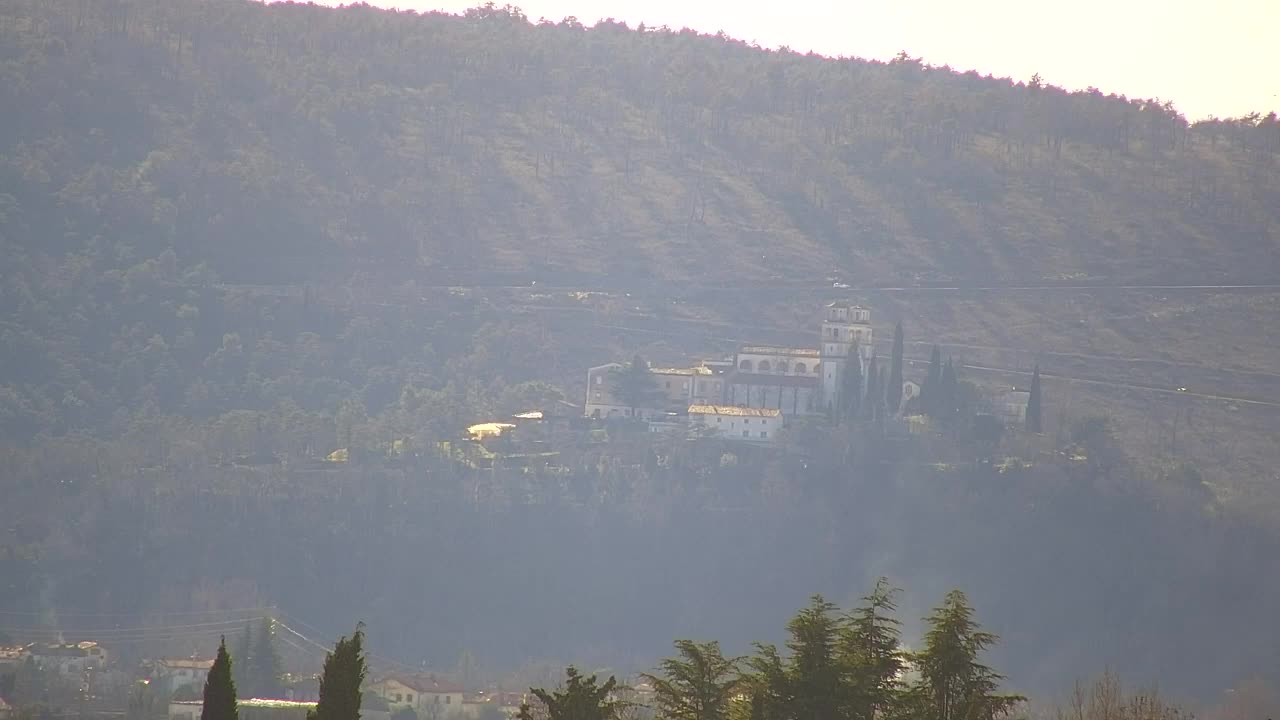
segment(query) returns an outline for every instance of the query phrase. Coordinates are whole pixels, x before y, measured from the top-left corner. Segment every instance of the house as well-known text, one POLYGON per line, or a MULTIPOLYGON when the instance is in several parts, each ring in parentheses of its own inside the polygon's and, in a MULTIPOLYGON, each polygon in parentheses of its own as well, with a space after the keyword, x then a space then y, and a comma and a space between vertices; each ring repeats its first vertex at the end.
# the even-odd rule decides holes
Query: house
POLYGON ((709 405, 694 405, 687 408, 690 426, 705 428, 719 436, 729 439, 756 442, 772 442, 776 437, 777 433, 783 426, 783 415, 781 411, 773 408, 752 408, 733 406, 709 405))
POLYGON ((1008 426, 1021 426, 1025 424, 1027 409, 1030 397, 1030 391, 1016 388, 1012 388, 996 394, 991 400, 992 413, 1008 426))
MULTIPOLYGON (((702 364, 686 368, 650 368, 649 372, 653 380, 655 395, 646 407, 635 407, 635 416, 645 420, 664 417, 669 413, 683 414, 690 404, 721 403, 725 389, 724 371, 702 364)), ((593 418, 632 417, 632 408, 619 397, 617 391, 617 379, 627 368, 620 363, 609 363, 588 369, 585 414, 593 418)))
POLYGON ((214 660, 186 659, 164 659, 155 662, 153 666, 154 679, 157 683, 157 687, 163 692, 171 694, 184 687, 193 686, 197 690, 202 689, 214 660))
MULTIPOLYGON (((317 707, 317 702, 302 702, 272 699, 243 699, 237 701, 238 716, 243 720, 306 720, 308 713, 317 707)), ((171 701, 168 707, 168 720, 200 720, 203 707, 203 700, 171 701)), ((387 720, 389 713, 379 713, 362 710, 361 714, 362 720, 387 720)))
POLYGON ((462 687, 438 678, 433 675, 400 675, 384 678, 370 685, 369 689, 386 702, 395 710, 405 707, 413 708, 423 720, 433 718, 442 719, 454 711, 462 711, 464 696, 462 687))
POLYGON ((56 671, 62 674, 81 674, 91 669, 100 671, 107 663, 109 653, 95 642, 86 641, 77 643, 34 644, 27 647, 26 651, 40 667, 56 671))
POLYGON ((484 716, 487 709, 494 708, 509 720, 518 714, 520 706, 527 699, 525 694, 512 692, 482 692, 464 697, 463 711, 469 718, 479 718, 484 716))

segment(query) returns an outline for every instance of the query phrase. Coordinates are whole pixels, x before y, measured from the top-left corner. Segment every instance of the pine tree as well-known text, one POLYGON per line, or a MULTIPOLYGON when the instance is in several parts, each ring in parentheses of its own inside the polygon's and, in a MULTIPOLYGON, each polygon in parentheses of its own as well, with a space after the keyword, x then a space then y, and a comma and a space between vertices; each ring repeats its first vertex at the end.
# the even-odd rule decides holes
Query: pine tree
POLYGON ((318 706, 308 713, 308 720, 360 720, 361 689, 367 670, 362 648, 364 636, 363 623, 359 623, 350 639, 344 636, 338 640, 333 651, 327 655, 321 675, 318 706))
POLYGON ((238 714, 235 685, 232 676, 232 663, 226 648, 225 637, 220 643, 215 661, 208 674, 204 688, 201 720, 238 720, 238 714))
POLYGON ((632 417, 636 417, 638 409, 651 407, 661 400, 661 393, 647 363, 637 354, 626 368, 616 376, 615 391, 617 398, 629 407, 632 417))
MULTIPOLYGON (((616 720, 621 705, 612 697, 618 683, 612 675, 603 685, 598 685, 596 675, 584 676, 572 665, 566 668, 566 683, 563 689, 548 691, 543 688, 530 688, 531 693, 544 705, 547 720, 616 720)), ((522 704, 516 716, 517 720, 535 720, 532 708, 527 704, 522 704)))
POLYGON ((852 612, 841 629, 839 655, 845 689, 845 707, 842 715, 849 720, 874 720, 885 716, 895 705, 902 690, 899 676, 905 665, 905 655, 900 645, 900 622, 892 615, 896 610, 895 596, 898 591, 883 577, 878 580, 871 593, 863 598, 863 605, 852 612))
POLYGON ((892 352, 890 373, 888 382, 886 402, 888 413, 896 416, 901 406, 903 382, 904 342, 902 322, 900 320, 896 325, 892 352))
POLYGON ((1001 675, 979 661, 980 655, 998 640, 996 636, 982 630, 973 618, 973 612, 963 592, 953 589, 925 621, 928 627, 924 640, 924 649, 912 657, 920 672, 920 678, 911 690, 913 716, 926 720, 993 720, 1007 716, 1025 697, 998 693, 1001 675))
POLYGON ((674 643, 679 655, 665 659, 660 663, 661 675, 641 674, 652 685, 657 708, 663 717, 672 720, 725 720, 734 694, 740 683, 738 668, 741 659, 724 657, 717 642, 698 643, 691 640, 678 640, 674 643))
POLYGON ((254 642, 249 672, 254 693, 251 697, 277 698, 282 694, 281 679, 283 675, 280 659, 274 644, 275 622, 270 616, 263 618, 254 642))
POLYGON ((788 720, 793 717, 791 709, 793 702, 791 683, 781 657, 774 645, 756 643, 757 654, 745 660, 749 671, 744 674, 742 686, 749 697, 748 713, 734 712, 735 720, 788 720))
POLYGON ((1025 428, 1027 432, 1038 434, 1043 432, 1042 422, 1041 395, 1041 383, 1038 363, 1034 368, 1026 411, 1025 428))
POLYGON ((786 626, 790 637, 786 645, 792 653, 786 666, 792 715, 795 720, 829 720, 837 717, 841 703, 841 675, 836 656, 840 626, 839 618, 835 614, 837 607, 819 595, 815 595, 808 606, 797 614, 786 626))

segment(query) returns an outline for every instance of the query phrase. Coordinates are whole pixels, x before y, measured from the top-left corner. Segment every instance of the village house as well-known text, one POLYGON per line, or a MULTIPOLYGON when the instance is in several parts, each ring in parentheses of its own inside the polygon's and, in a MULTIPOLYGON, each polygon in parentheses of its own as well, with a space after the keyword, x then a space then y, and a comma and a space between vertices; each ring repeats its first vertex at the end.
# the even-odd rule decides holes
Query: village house
POLYGON ((90 669, 101 670, 107 663, 109 653, 95 642, 86 641, 77 643, 34 644, 27 647, 26 651, 39 667, 65 674, 82 674, 90 669))
POLYGON ((1016 388, 1011 388, 998 394, 990 400, 993 414, 1008 426, 1022 427, 1025 423, 1030 396, 1030 391, 1016 388))
POLYGON ((210 659, 206 660, 196 659, 162 659, 153 664, 153 680, 158 688, 163 692, 171 694, 184 687, 192 687, 198 691, 202 689, 214 661, 210 659))
POLYGON ((520 707, 527 699, 526 694, 513 692, 486 692, 483 691, 464 697, 463 710, 467 716, 473 718, 481 718, 489 708, 494 708, 509 720, 517 715, 520 707))
POLYGON ((387 677, 370 684, 369 689, 386 702, 395 710, 406 707, 414 709, 420 718, 442 720, 455 711, 463 711, 464 697, 463 688, 459 685, 442 680, 433 675, 400 675, 387 677))
POLYGON ((776 409, 710 405, 695 405, 688 408, 689 424, 694 427, 701 427, 723 438, 755 442, 770 442, 776 439, 777 433, 783 426, 783 413, 776 409))

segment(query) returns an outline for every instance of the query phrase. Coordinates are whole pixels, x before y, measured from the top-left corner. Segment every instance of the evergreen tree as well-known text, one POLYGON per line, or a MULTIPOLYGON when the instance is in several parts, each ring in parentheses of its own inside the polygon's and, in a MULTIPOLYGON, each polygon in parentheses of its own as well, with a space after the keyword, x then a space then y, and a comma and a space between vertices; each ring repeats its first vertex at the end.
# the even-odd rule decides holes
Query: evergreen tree
POLYGON ((980 655, 997 640, 996 636, 982 630, 973 618, 973 612, 963 592, 954 589, 945 596, 942 604, 925 619, 928 629, 925 635, 923 650, 912 657, 921 674, 911 693, 913 703, 912 714, 922 720, 993 720, 1007 716, 1025 697, 997 693, 1002 676, 980 662, 980 655))
POLYGON ((791 709, 790 717, 796 720, 834 720, 841 706, 841 669, 836 656, 840 632, 840 621, 836 614, 837 607, 819 595, 815 595, 808 606, 799 612, 786 626, 790 637, 787 644, 791 654, 787 664, 787 672, 791 709))
POLYGON ((937 412, 939 416, 949 418, 954 416, 959 407, 959 397, 958 380, 956 375, 952 358, 949 356, 946 363, 943 367, 940 380, 940 387, 937 400, 937 412))
POLYGON ((896 610, 895 596, 898 591, 883 577, 878 580, 871 593, 863 598, 863 605, 852 612, 841 629, 839 655, 845 689, 845 705, 843 716, 849 720, 874 720, 885 716, 895 705, 901 690, 899 676, 905 665, 905 655, 900 646, 900 622, 892 615, 896 610))
POLYGON ((1043 432, 1042 422, 1041 395, 1041 383, 1038 363, 1034 368, 1026 411, 1025 428, 1027 432, 1038 434, 1043 432))
POLYGON ((927 376, 921 390, 921 406, 924 413, 935 417, 938 412, 938 397, 940 390, 942 367, 940 348, 935 344, 932 349, 927 376))
POLYGON ((890 373, 886 390, 886 401, 887 409, 890 415, 897 415, 901 405, 902 397, 904 350, 903 326, 900 320, 896 325, 893 344, 890 373))
POLYGON ((865 397, 862 406, 862 415, 869 420, 875 420, 878 416, 878 412, 883 396, 883 390, 880 385, 880 374, 878 370, 877 356, 872 355, 867 367, 867 385, 865 397))
POLYGON ((275 620, 269 616, 263 618, 254 642, 249 671, 253 692, 252 697, 277 698, 282 694, 282 679, 283 673, 280 659, 275 647, 275 620))
MULTIPOLYGON (((547 720, 616 720, 621 704, 612 697, 618 683, 612 675, 603 685, 598 685, 596 675, 584 676, 572 665, 566 669, 566 683, 564 688, 551 691, 541 688, 530 688, 531 693, 544 705, 547 720)), ((536 720, 532 708, 525 702, 516 716, 517 720, 536 720)))
POLYGON ((233 677, 234 683, 241 697, 250 698, 254 697, 256 693, 253 682, 249 674, 252 666, 252 627, 250 621, 246 621, 245 626, 234 657, 233 667, 233 677))
POLYGON ((226 648, 225 637, 220 643, 216 658, 208 674, 204 688, 201 720, 238 720, 238 714, 235 685, 232 676, 232 663, 226 648))
POLYGON ((698 643, 691 640, 677 640, 674 644, 680 655, 664 659, 660 664, 661 675, 645 674, 641 675, 653 686, 656 706, 662 717, 672 720, 725 720, 734 694, 740 683, 738 668, 741 659, 724 657, 717 642, 698 643))
POLYGON ((359 623, 350 639, 344 636, 338 640, 333 651, 327 655, 320 680, 319 701, 316 708, 308 713, 308 720, 360 720, 361 686, 365 678, 367 670, 362 648, 364 636, 363 623, 359 623))
POLYGON ((788 720, 793 717, 791 710, 793 700, 790 680, 781 657, 774 645, 757 643, 757 654, 745 660, 748 670, 742 678, 742 685, 749 699, 746 713, 734 712, 734 720, 788 720))
POLYGON ((615 391, 617 398, 630 408, 632 417, 637 417, 637 409, 652 407, 661 400, 661 393, 647 363, 637 354, 626 368, 616 376, 615 391))
POLYGON ((854 420, 858 418, 862 402, 863 380, 859 346, 855 343, 851 349, 849 357, 844 364, 843 374, 840 392, 840 420, 854 420))

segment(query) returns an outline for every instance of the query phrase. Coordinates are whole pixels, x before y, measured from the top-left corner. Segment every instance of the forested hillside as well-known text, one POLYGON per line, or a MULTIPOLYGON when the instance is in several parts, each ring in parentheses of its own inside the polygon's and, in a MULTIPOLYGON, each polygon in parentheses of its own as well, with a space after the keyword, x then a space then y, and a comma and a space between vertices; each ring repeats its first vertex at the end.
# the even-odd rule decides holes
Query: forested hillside
POLYGON ((1106 664, 1207 697, 1276 660, 1277 551, 1273 398, 1240 408, 1225 401, 1273 388, 1279 300, 1265 295, 1196 301, 1149 296, 876 299, 876 323, 907 317, 911 341, 1009 345, 1024 337, 1125 364, 1116 382, 1198 386, 1177 373, 1250 371, 1199 414, 1107 387, 1048 385, 1051 433, 978 450, 960 430, 921 438, 879 428, 812 428, 776 455, 658 441, 625 432, 574 438, 546 468, 484 470, 442 448, 468 424, 578 398, 585 367, 636 352, 674 362, 723 350, 769 325, 806 333, 822 287, 854 286, 1274 283, 1280 247, 1280 121, 1273 115, 1189 123, 1171 105, 952 72, 906 55, 888 64, 764 51, 728 38, 616 24, 532 23, 515 9, 480 7, 462 17, 232 0, 8 0, 0 4, 0 495, 0 608, 50 619, 49 609, 138 613, 272 604, 335 629, 360 616, 386 652, 437 668, 467 649, 497 669, 540 657, 647 666, 674 636, 720 637, 732 651, 819 591, 843 603, 882 573, 922 598, 962 585, 1004 641, 999 659, 1017 689, 1057 691, 1106 664), (321 461, 342 448, 348 463, 321 461))

